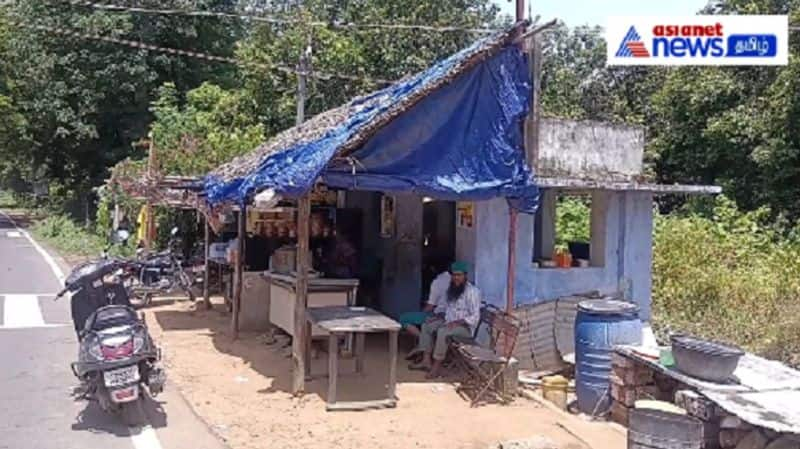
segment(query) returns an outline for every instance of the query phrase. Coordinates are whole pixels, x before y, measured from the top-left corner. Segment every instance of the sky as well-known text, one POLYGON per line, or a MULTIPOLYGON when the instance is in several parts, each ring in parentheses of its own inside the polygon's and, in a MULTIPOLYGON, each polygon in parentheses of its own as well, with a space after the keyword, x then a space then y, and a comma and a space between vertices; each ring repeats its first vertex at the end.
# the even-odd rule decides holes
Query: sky
MULTIPOLYGON (((574 26, 587 24, 604 26, 608 16, 640 15, 655 16, 667 16, 692 15, 705 6, 708 0, 566 0, 526 0, 526 16, 528 9, 528 4, 532 4, 533 15, 541 15, 541 21, 548 21, 553 18, 558 18, 570 26, 574 26)), ((491 0, 502 8, 503 12, 514 15, 516 0, 491 0)))

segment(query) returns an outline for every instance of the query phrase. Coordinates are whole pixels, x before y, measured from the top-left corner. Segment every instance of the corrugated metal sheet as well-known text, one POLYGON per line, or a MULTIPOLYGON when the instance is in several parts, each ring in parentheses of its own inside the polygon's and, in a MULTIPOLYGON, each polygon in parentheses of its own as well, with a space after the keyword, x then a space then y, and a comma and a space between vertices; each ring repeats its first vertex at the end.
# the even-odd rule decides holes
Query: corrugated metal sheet
POLYGON ((693 388, 726 411, 755 426, 759 426, 779 432, 786 432, 800 434, 800 372, 778 362, 769 360, 747 353, 742 357, 730 383, 722 384, 700 380, 686 375, 673 368, 666 368, 655 361, 642 356, 634 347, 618 347, 617 352, 647 365, 693 388))

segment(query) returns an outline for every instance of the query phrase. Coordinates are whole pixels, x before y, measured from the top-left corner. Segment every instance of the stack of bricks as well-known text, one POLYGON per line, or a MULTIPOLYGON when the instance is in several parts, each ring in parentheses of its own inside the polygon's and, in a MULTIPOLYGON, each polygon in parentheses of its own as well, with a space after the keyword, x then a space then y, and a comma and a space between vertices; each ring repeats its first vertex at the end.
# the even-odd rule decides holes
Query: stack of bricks
POLYGON ((610 415, 612 420, 627 427, 630 408, 634 407, 636 400, 656 399, 660 396, 658 387, 656 386, 652 370, 646 366, 614 352, 612 358, 612 372, 610 378, 610 393, 612 400, 610 415))
MULTIPOLYGON (((722 412, 717 408, 715 404, 698 393, 690 389, 679 389, 674 396, 675 404, 687 411, 687 414, 700 420, 703 423, 704 449, 716 449, 721 447, 720 443, 722 440, 727 441, 733 439, 727 435, 720 435, 720 419, 722 412)), ((738 440, 732 446, 726 445, 722 447, 736 447, 738 440)), ((730 433, 726 431, 725 434, 730 433)))

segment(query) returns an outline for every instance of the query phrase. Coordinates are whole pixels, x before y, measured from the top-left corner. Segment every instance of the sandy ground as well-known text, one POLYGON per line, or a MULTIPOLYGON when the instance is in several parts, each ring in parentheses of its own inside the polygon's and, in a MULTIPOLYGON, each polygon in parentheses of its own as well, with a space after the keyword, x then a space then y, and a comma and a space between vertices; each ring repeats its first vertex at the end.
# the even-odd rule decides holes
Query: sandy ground
MULTIPOLYGON (((416 448, 447 449, 486 448, 500 441, 546 436, 557 448, 574 449, 590 447, 598 449, 621 449, 625 447, 625 439, 622 433, 605 424, 584 422, 578 418, 556 413, 532 401, 519 398, 512 406, 490 405, 473 408, 457 394, 451 382, 427 382, 421 373, 407 370, 405 361, 399 360, 397 394, 399 401, 397 408, 362 412, 325 412, 324 400, 327 389, 327 378, 306 383, 307 394, 299 400, 291 396, 290 350, 264 344, 255 334, 242 334, 239 341, 233 343, 229 334, 229 317, 218 303, 212 311, 194 308, 187 302, 156 301, 154 306, 146 311, 148 325, 162 347, 170 381, 177 385, 198 413, 233 449, 296 448, 332 448, 341 449, 372 448, 401 449, 416 448)), ((365 376, 347 376, 354 368, 352 359, 340 363, 339 400, 377 399, 384 396, 388 374, 385 336, 376 335, 369 339, 365 376)), ((312 374, 325 373, 327 356, 323 353, 312 364, 312 374)))

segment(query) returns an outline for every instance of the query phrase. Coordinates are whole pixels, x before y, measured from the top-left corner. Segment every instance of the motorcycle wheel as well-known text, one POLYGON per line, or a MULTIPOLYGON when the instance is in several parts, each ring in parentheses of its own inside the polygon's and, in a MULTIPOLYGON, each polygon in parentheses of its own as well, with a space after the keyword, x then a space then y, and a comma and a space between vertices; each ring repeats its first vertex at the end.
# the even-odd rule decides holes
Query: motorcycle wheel
POLYGON ((187 295, 190 302, 194 303, 196 299, 195 293, 192 288, 191 278, 189 276, 186 272, 182 271, 179 276, 179 281, 181 287, 187 295))
POLYGON ((131 402, 120 404, 120 416, 125 424, 130 427, 140 427, 146 423, 144 412, 142 405, 142 398, 140 398, 131 402))

